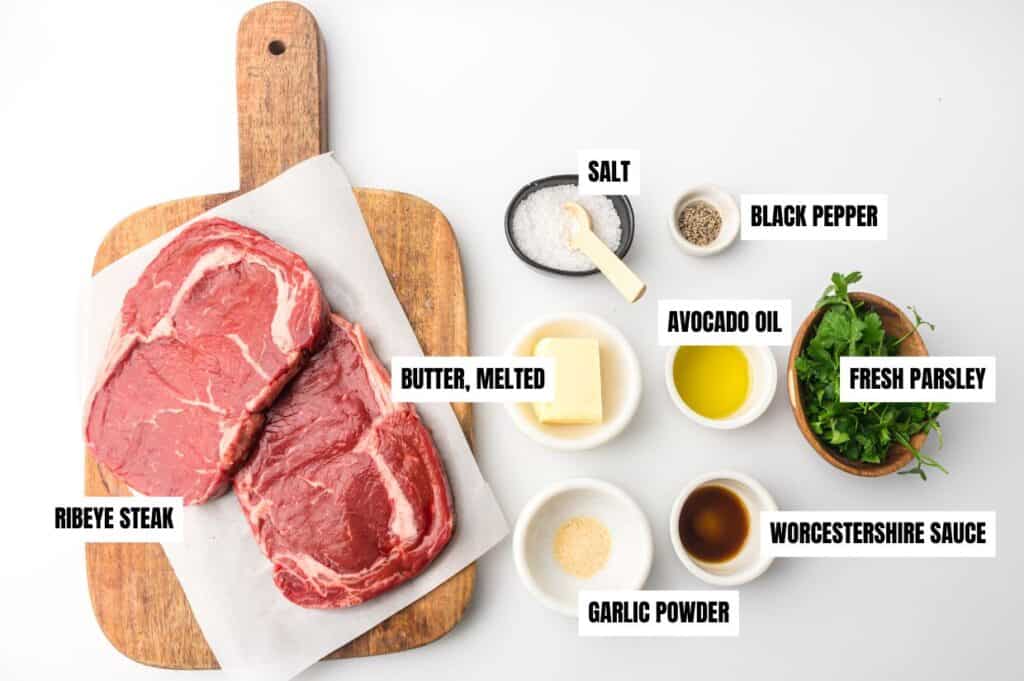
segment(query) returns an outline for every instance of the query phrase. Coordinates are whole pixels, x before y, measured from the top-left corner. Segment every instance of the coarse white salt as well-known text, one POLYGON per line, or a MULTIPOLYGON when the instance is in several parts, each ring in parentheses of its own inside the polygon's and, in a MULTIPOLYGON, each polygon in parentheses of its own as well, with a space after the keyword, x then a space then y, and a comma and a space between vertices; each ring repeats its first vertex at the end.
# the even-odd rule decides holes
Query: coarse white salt
POLYGON ((575 202, 583 206, 590 215, 594 232, 613 252, 618 248, 622 235, 621 222, 612 202, 608 197, 600 195, 580 196, 576 184, 567 184, 540 189, 530 194, 516 207, 512 224, 512 237, 519 249, 529 258, 539 264, 568 271, 584 271, 594 268, 594 263, 584 254, 571 248, 568 244, 563 224, 562 206, 568 202, 575 202))

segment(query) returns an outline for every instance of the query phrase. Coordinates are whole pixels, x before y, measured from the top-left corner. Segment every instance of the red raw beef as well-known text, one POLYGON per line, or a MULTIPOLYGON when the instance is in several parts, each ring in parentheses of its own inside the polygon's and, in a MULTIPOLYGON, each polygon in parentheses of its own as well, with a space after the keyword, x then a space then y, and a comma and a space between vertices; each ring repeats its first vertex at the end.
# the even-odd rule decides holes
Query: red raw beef
POLYGON ((328 308, 317 282, 302 259, 259 233, 223 219, 209 219, 186 228, 155 257, 126 296, 102 368, 86 406, 85 441, 94 456, 129 486, 147 495, 183 497, 186 504, 199 504, 226 491, 233 473, 244 460, 263 422, 263 413, 324 338, 328 308))
POLYGON ((274 581, 288 599, 307 608, 341 608, 361 603, 416 576, 438 555, 452 536, 454 517, 446 475, 431 437, 412 405, 391 403, 389 374, 377 359, 362 329, 333 314, 326 343, 268 411, 266 425, 251 457, 234 478, 235 491, 259 545, 274 565, 274 581))

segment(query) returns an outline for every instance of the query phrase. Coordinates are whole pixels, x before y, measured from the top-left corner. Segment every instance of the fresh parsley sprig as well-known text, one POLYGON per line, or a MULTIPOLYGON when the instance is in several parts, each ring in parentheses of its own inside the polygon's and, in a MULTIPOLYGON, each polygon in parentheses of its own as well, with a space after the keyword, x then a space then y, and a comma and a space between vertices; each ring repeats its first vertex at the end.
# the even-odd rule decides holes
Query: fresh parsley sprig
POLYGON ((949 473, 941 464, 912 445, 909 439, 918 433, 936 431, 941 448, 943 434, 937 416, 950 407, 947 403, 843 403, 839 401, 839 362, 841 356, 890 356, 898 354, 899 345, 923 325, 934 330, 934 325, 924 320, 913 306, 909 307, 915 318, 914 329, 898 339, 886 334, 879 315, 862 303, 849 297, 849 286, 863 279, 860 271, 844 275, 835 272, 816 306, 825 310, 813 337, 795 362, 806 414, 812 430, 828 445, 850 460, 871 463, 883 463, 893 442, 913 451, 916 465, 900 474, 916 474, 926 481, 926 466, 949 473))

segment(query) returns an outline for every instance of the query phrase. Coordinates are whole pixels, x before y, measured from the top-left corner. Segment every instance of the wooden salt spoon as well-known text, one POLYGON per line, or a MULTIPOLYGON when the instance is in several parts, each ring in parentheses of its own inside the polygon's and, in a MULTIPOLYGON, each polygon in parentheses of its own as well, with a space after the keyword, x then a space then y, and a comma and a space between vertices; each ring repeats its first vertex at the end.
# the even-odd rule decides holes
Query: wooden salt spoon
POLYGON ((576 202, 568 202, 563 205, 562 209, 569 219, 567 234, 569 245, 573 248, 582 252, 590 258, 598 268, 618 290, 629 303, 635 302, 641 298, 646 290, 646 286, 629 267, 622 262, 593 231, 591 218, 585 208, 576 202))

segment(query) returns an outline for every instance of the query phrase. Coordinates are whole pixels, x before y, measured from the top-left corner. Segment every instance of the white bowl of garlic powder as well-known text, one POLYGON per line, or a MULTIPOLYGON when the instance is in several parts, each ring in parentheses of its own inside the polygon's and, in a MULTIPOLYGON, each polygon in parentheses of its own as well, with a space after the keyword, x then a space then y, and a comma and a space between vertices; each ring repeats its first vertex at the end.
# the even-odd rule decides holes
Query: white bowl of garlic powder
POLYGON ((543 490, 529 501, 519 515, 513 537, 513 550, 516 568, 526 589, 544 605, 567 616, 577 616, 577 597, 580 590, 633 590, 642 588, 649 574, 653 558, 653 542, 650 524, 643 512, 633 499, 621 489, 607 482, 591 478, 574 478, 557 483, 543 490))

